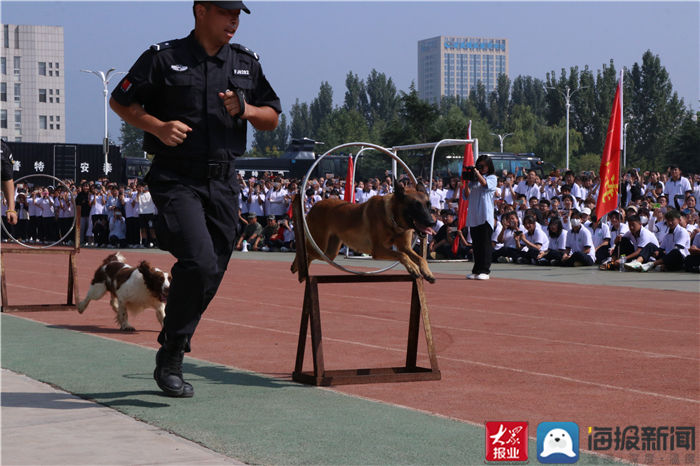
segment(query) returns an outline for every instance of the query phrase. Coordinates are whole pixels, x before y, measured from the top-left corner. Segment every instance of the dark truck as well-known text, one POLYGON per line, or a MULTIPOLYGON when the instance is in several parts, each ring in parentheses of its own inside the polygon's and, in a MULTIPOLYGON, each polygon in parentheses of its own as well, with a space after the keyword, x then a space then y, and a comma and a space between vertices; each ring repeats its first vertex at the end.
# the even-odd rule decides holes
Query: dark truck
MULTIPOLYGON (((260 175, 264 172, 269 172, 275 175, 279 174, 289 179, 293 178, 300 179, 304 177, 317 158, 315 151, 316 145, 322 144, 308 138, 292 139, 286 150, 281 156, 276 158, 262 157, 240 157, 235 160, 235 169, 246 178, 260 175)), ((330 155, 322 159, 312 173, 312 177, 321 176, 331 173, 337 176, 345 177, 347 166, 347 156, 330 155)))

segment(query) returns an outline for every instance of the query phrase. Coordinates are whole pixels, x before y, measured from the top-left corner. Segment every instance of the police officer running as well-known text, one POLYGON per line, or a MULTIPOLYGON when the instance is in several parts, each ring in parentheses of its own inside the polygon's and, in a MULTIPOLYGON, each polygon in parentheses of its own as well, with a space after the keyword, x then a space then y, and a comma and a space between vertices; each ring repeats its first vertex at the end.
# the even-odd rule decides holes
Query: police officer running
POLYGON ((239 44, 228 44, 238 28, 240 11, 250 12, 242 1, 194 1, 195 28, 187 37, 154 45, 143 53, 112 93, 110 107, 126 122, 145 131, 143 149, 155 156, 146 180, 158 211, 156 230, 159 246, 176 257, 166 309, 166 318, 158 340, 161 346, 156 356, 155 381, 167 396, 192 397, 193 387, 182 379, 183 354, 190 351, 191 338, 203 313, 219 287, 231 255, 238 222, 236 211, 240 189, 234 170, 234 159, 245 152, 247 121, 258 130, 276 129, 281 108, 279 99, 263 74, 257 54, 239 44))

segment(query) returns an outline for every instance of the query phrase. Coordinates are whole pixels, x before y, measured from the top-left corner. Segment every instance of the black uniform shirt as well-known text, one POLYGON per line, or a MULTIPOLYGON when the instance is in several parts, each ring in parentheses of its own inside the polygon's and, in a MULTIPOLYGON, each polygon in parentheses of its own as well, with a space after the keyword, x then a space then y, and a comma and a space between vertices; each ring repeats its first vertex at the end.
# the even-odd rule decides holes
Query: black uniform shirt
POLYGON ((238 44, 224 45, 215 56, 209 56, 195 38, 193 30, 188 37, 155 45, 143 53, 112 93, 112 97, 120 104, 127 106, 135 102, 141 104, 148 113, 163 121, 179 120, 192 128, 183 143, 173 147, 166 146, 155 136, 147 132, 144 136, 144 150, 150 153, 171 157, 191 158, 196 157, 205 160, 228 160, 245 152, 247 122, 229 115, 217 93, 227 90, 242 89, 246 102, 258 106, 269 106, 281 114, 281 105, 278 97, 263 74, 257 54, 238 44))
POLYGON ((5 141, 1 141, 1 152, 0 156, 1 160, 1 169, 0 178, 4 181, 13 180, 13 161, 12 154, 11 150, 5 141))

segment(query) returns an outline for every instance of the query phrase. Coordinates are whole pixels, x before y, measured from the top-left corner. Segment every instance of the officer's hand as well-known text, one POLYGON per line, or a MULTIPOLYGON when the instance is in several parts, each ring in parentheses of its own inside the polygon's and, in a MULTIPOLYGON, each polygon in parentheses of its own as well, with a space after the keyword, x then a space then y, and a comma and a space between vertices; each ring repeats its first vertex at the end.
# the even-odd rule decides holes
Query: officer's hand
POLYGON ((18 217, 16 212, 11 211, 7 211, 6 214, 8 223, 12 225, 14 225, 18 223, 18 217))
MULTIPOLYGON (((228 113, 232 116, 236 116, 240 111, 241 106, 238 98, 237 94, 230 90, 226 90, 225 93, 221 92, 218 93, 219 97, 221 98, 228 113)), ((245 119, 247 115, 247 108, 241 116, 240 114, 240 119, 245 119)))
POLYGON ((164 122, 156 135, 165 145, 172 147, 179 145, 186 139, 188 131, 189 132, 193 130, 187 125, 177 120, 164 122))

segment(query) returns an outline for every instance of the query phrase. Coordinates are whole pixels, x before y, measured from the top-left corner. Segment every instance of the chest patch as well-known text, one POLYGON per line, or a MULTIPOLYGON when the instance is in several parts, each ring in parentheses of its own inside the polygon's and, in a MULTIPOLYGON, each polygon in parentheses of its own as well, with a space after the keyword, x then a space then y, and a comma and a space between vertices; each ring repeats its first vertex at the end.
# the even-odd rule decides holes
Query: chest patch
POLYGON ((179 72, 184 71, 188 69, 188 67, 184 65, 180 65, 176 64, 177 65, 171 65, 171 69, 179 72))
POLYGON ((250 73, 250 71, 246 69, 234 69, 234 74, 237 75, 243 75, 248 76, 250 73))

